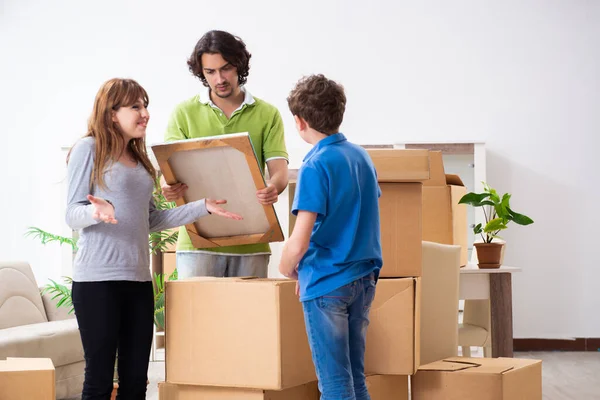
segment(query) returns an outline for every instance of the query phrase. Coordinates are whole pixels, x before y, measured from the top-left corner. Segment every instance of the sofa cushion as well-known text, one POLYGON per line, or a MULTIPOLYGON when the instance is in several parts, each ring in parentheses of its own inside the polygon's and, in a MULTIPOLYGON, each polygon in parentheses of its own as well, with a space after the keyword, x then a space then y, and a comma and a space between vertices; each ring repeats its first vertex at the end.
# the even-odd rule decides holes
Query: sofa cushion
POLYGON ((22 262, 0 262, 0 329, 8 328, 18 326, 46 322, 47 318, 41 296, 32 271, 28 263, 22 262))
POLYGON ((9 328, 5 329, 0 329, 0 360, 9 357, 51 358, 55 368, 84 360, 83 350, 77 323, 76 319, 68 319, 70 320, 54 321, 9 328))

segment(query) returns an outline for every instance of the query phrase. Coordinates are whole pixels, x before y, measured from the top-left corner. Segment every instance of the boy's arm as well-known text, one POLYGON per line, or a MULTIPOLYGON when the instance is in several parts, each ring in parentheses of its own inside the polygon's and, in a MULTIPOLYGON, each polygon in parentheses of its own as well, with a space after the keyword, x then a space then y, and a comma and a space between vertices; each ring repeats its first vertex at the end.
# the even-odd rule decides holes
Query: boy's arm
POLYGON ((281 260, 279 266, 279 271, 288 278, 297 279, 297 266, 308 249, 311 235, 318 213, 299 210, 293 232, 283 248, 281 260))

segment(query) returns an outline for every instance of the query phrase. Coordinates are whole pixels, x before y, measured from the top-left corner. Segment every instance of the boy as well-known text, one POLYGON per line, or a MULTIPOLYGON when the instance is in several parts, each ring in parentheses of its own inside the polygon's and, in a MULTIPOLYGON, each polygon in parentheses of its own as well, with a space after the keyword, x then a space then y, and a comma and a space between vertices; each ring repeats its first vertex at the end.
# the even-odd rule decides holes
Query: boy
POLYGON ((369 312, 382 262, 378 199, 380 192, 373 163, 365 150, 349 142, 339 130, 345 110, 346 98, 342 86, 322 75, 313 75, 299 81, 287 99, 300 137, 314 146, 304 159, 298 175, 297 187, 292 209, 297 218, 293 232, 283 249, 279 270, 286 276, 298 280, 297 287, 303 307, 308 338, 318 379, 322 400, 370 400, 365 382, 364 367, 365 343, 369 312))

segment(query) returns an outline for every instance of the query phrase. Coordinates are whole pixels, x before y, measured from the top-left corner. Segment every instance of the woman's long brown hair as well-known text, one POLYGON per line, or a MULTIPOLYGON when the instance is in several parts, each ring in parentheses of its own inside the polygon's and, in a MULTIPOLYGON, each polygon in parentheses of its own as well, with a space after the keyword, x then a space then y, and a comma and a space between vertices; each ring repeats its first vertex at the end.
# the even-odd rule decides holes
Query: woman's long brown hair
MULTIPOLYGON (((90 187, 96 187, 106 188, 103 177, 105 169, 112 163, 117 161, 124 151, 124 141, 119 126, 113 120, 113 113, 121 107, 132 106, 141 98, 146 108, 149 103, 148 94, 142 86, 132 79, 126 79, 114 78, 104 83, 96 95, 93 110, 88 122, 88 129, 85 137, 93 137, 95 141, 95 150, 94 165, 90 179, 90 187)), ((156 176, 156 171, 151 162, 146 151, 145 137, 130 140, 127 145, 136 161, 141 162, 154 181, 156 176)))

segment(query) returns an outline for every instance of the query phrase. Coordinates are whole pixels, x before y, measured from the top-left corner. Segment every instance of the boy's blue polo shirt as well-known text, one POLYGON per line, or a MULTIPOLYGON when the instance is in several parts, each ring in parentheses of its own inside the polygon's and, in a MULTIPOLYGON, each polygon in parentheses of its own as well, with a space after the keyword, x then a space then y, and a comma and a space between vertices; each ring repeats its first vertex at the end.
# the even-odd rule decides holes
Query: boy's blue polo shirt
POLYGON ((382 262, 378 197, 381 193, 377 181, 376 170, 369 155, 363 148, 347 141, 341 132, 320 140, 305 157, 298 174, 297 187, 291 212, 296 216, 299 210, 314 212, 318 214, 311 236, 309 248, 299 264, 300 300, 307 301, 324 295, 374 271, 378 277, 382 262))

